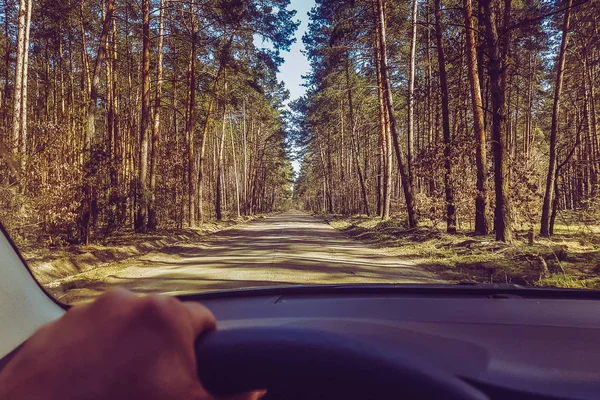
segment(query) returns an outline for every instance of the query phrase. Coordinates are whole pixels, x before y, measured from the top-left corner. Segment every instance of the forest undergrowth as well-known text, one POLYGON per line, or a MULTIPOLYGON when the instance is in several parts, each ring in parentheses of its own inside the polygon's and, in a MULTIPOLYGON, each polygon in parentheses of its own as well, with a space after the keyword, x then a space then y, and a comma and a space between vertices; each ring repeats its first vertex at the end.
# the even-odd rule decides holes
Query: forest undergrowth
POLYGON ((46 243, 29 243, 21 250, 21 254, 36 277, 48 289, 61 284, 62 281, 78 274, 117 263, 121 261, 180 244, 195 243, 206 240, 208 236, 224 230, 238 228, 252 221, 265 218, 269 214, 252 215, 215 221, 206 222, 196 228, 174 229, 164 229, 151 233, 142 234, 131 231, 122 231, 106 237, 96 243, 88 245, 58 245, 50 246, 46 243))
POLYGON ((444 228, 424 221, 418 228, 411 229, 403 222, 393 219, 383 221, 379 218, 363 215, 349 216, 318 214, 333 227, 360 241, 379 248, 385 248, 387 252, 404 259, 413 261, 423 268, 436 273, 443 279, 455 282, 484 283, 508 283, 541 287, 550 286, 574 288, 600 289, 600 246, 600 225, 574 224, 564 214, 557 224, 555 234, 550 238, 533 237, 529 229, 517 230, 512 245, 495 241, 493 235, 476 236, 466 230, 451 235, 446 233, 444 228))

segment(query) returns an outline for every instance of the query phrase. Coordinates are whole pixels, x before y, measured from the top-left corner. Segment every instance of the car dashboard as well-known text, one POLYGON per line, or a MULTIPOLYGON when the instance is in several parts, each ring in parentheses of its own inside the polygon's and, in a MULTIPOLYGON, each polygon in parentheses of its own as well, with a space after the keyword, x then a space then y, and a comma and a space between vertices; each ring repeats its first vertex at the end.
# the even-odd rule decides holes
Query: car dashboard
POLYGON ((600 399, 600 300, 587 298, 523 297, 512 291, 482 291, 474 293, 466 291, 402 291, 368 289, 362 290, 337 290, 330 288, 304 290, 298 288, 294 290, 254 290, 202 295, 179 296, 186 301, 200 301, 211 309, 219 322, 219 330, 246 327, 297 327, 336 333, 365 342, 386 352, 397 352, 408 355, 447 371, 479 388, 492 399, 600 399))

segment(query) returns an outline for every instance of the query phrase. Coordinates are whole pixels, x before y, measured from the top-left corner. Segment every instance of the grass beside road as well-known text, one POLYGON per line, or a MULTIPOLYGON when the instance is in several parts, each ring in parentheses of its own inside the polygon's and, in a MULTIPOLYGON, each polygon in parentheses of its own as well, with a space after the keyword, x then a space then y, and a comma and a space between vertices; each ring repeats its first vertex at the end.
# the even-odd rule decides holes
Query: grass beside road
POLYGON ((436 273, 443 279, 459 282, 498 283, 511 283, 525 285, 577 288, 600 289, 600 235, 595 226, 577 229, 572 226, 557 226, 553 238, 535 238, 531 245, 528 239, 528 231, 516 231, 514 244, 510 245, 495 241, 493 236, 475 236, 467 232, 450 235, 439 229, 425 226, 410 230, 402 223, 394 219, 383 221, 375 217, 327 215, 321 217, 334 227, 361 241, 380 248, 385 248, 388 253, 417 262, 423 268, 436 273))
POLYGON ((63 294, 64 290, 79 286, 85 286, 89 273, 98 270, 107 271, 123 267, 123 261, 144 255, 150 252, 181 244, 198 242, 204 240, 207 236, 226 229, 234 229, 254 220, 263 218, 267 215, 258 215, 230 219, 221 221, 214 221, 206 222, 194 229, 165 229, 146 234, 137 234, 130 230, 118 232, 89 245, 50 246, 44 243, 30 246, 20 249, 23 257, 36 278, 51 294, 57 297, 63 294))

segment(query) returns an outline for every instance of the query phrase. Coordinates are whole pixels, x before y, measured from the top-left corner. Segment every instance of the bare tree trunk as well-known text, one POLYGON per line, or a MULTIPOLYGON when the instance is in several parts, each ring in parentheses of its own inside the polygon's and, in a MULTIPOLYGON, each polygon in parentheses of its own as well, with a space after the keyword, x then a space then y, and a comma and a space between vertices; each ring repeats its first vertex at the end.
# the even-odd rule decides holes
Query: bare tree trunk
POLYGON ((32 0, 27 0, 27 12, 26 16, 25 29, 23 62, 22 67, 22 90, 21 101, 22 103, 20 108, 21 116, 21 132, 20 136, 21 146, 21 170, 25 172, 25 167, 27 152, 27 103, 28 75, 30 31, 32 7, 32 0))
MULTIPOLYGON (((210 96, 207 114, 205 119, 198 158, 199 158, 198 165, 198 170, 199 200, 200 204, 199 208, 200 218, 203 222, 203 189, 204 167, 204 157, 206 146, 206 142, 209 130, 219 83, 226 67, 226 56, 223 56, 219 63, 219 68, 213 83, 213 88, 210 96)), ((233 41, 234 34, 231 34, 223 51, 225 53, 229 52, 229 49, 233 41)))
POLYGON ((414 202, 413 188, 404 166, 402 154, 400 147, 399 138, 394 111, 387 61, 386 29, 385 18, 385 9, 384 0, 377 0, 377 8, 379 31, 378 39, 379 45, 381 69, 381 77, 384 95, 385 107, 387 110, 386 114, 388 118, 395 151, 397 159, 399 172, 404 192, 405 201, 406 201, 409 226, 413 228, 417 226, 417 219, 414 202))
MULTIPOLYGON (((5 128, 7 128, 9 107, 8 105, 9 101, 9 90, 10 68, 11 51, 12 49, 11 42, 8 38, 10 37, 9 12, 10 8, 8 0, 4 0, 4 13, 5 17, 4 26, 4 34, 6 43, 4 56, 5 60, 4 67, 4 80, 2 108, 3 123, 5 128)), ((7 136, 6 141, 7 145, 10 142, 11 138, 7 136)))
POLYGON ((590 168, 591 170, 591 190, 590 197, 595 197, 598 191, 599 176, 600 172, 599 166, 600 162, 598 158, 597 139, 598 141, 597 124, 595 105, 595 100, 594 81, 592 75, 592 69, 586 50, 585 76, 584 78, 588 88, 587 92, 588 100, 587 106, 588 112, 588 129, 590 150, 589 155, 591 162, 590 168))
POLYGON ((247 142, 247 124, 246 105, 246 101, 244 98, 243 105, 243 205, 244 215, 248 215, 248 209, 247 205, 248 199, 248 177, 247 142))
POLYGON ((330 181, 331 177, 331 172, 326 161, 325 153, 321 141, 318 141, 319 147, 320 157, 324 173, 323 178, 324 185, 323 186, 324 192, 323 190, 324 198, 323 196, 324 206, 323 211, 329 214, 333 213, 333 206, 331 190, 331 185, 330 181))
POLYGON ((141 95, 140 141, 138 181, 139 188, 138 207, 134 226, 136 232, 146 233, 147 229, 147 218, 149 197, 148 188, 148 160, 149 134, 148 129, 149 125, 150 103, 150 44, 149 13, 149 0, 142 0, 142 71, 141 78, 142 82, 141 95))
POLYGON ((15 74, 15 82, 14 97, 13 114, 12 137, 12 147, 17 154, 20 150, 19 141, 21 134, 21 119, 22 115, 21 111, 22 103, 23 68, 25 48, 25 34, 27 9, 29 0, 20 0, 19 9, 17 43, 17 50, 15 74))
POLYGON ((483 107, 479 77, 478 73, 477 52, 473 25, 472 22, 473 15, 472 10, 472 0, 463 0, 466 35, 467 63, 471 94, 473 114, 474 130, 476 145, 477 193, 475 204, 475 233, 479 235, 486 235, 488 231, 487 215, 488 211, 487 178, 487 170, 486 139, 483 107))
POLYGON ((387 202, 389 198, 387 194, 389 185, 386 172, 388 170, 386 160, 388 160, 387 154, 391 151, 387 146, 386 138, 388 134, 389 127, 385 102, 381 70, 379 36, 379 26, 378 24, 375 42, 375 64, 377 79, 378 96, 379 118, 379 151, 378 182, 378 198, 377 213, 383 220, 389 216, 389 205, 387 202))
POLYGON ((352 88, 350 82, 350 65, 349 54, 346 54, 346 66, 345 70, 347 91, 351 128, 351 137, 352 153, 354 157, 360 184, 364 210, 367 216, 370 216, 370 212, 367 191, 364 177, 364 173, 359 159, 359 147, 356 141, 356 122, 354 112, 354 108, 352 92, 352 88))
MULTIPOLYGON (((222 209, 223 187, 223 182, 222 184, 223 177, 224 151, 224 146, 226 138, 226 113, 227 107, 225 102, 223 105, 223 113, 222 130, 221 135, 217 144, 217 161, 216 184, 215 211, 217 220, 220 221, 222 220, 222 209)), ((227 89, 227 84, 225 81, 225 92, 227 89)))
POLYGON ((564 15, 561 44, 559 52, 559 56, 556 64, 557 72, 554 91, 554 97, 550 136, 549 163, 546 181, 546 188, 542 208, 542 214, 540 228, 540 235, 545 237, 550 236, 550 216, 553 199, 555 183, 557 172, 557 159, 556 148, 558 125, 558 120, 560 109, 560 103, 563 83, 566 55, 566 51, 568 43, 568 32, 570 24, 571 8, 574 0, 566 0, 568 6, 564 15))
MULTIPOLYGON (((432 97, 432 66, 430 46, 431 42, 430 5, 431 0, 426 0, 426 20, 427 24, 426 37, 426 60, 427 64, 426 71, 427 76, 426 87, 426 98, 427 142, 428 149, 430 148, 435 140, 433 128, 434 124, 433 95, 432 97)), ((433 194, 435 190, 435 178, 430 177, 427 185, 429 195, 433 194)))
POLYGON ((525 123, 523 137, 523 152, 526 159, 529 159, 530 153, 531 136, 531 132, 533 104, 533 92, 534 70, 534 66, 532 60, 533 56, 529 53, 528 60, 528 78, 527 83, 526 102, 525 119, 525 123))
POLYGON ((204 215, 203 212, 203 189, 204 167, 204 159, 207 139, 213 112, 215 99, 217 92, 220 76, 222 72, 222 68, 220 68, 213 84, 213 92, 210 98, 207 114, 204 125, 201 141, 200 150, 198 155, 199 159, 198 166, 198 174, 199 196, 200 210, 199 210, 201 222, 203 222, 204 215))
POLYGON ((232 150, 232 158, 234 170, 235 195, 237 216, 238 218, 241 216, 240 195, 240 186, 238 170, 237 162, 236 149, 234 139, 233 128, 231 118, 230 121, 230 135, 232 150))
POLYGON ((123 208, 123 203, 119 194, 121 190, 120 185, 120 172, 122 168, 122 150, 121 152, 122 141, 119 135, 118 112, 118 85, 117 70, 118 66, 117 59, 118 55, 117 50, 117 34, 116 23, 113 21, 110 35, 107 39, 107 46, 111 44, 110 53, 110 61, 106 63, 108 108, 107 113, 107 124, 110 160, 109 173, 110 186, 108 198, 109 206, 111 211, 108 229, 113 229, 119 225, 123 225, 125 212, 123 208))
POLYGON ((506 139, 505 133, 506 129, 506 104, 502 75, 506 66, 502 65, 502 57, 496 23, 496 0, 480 0, 485 22, 485 30, 489 61, 488 67, 490 79, 492 110, 492 146, 494 158, 495 184, 495 195, 496 199, 495 214, 495 222, 496 240, 512 243, 511 209, 510 207, 506 139))
POLYGON ((154 110, 152 130, 152 142, 150 160, 150 195, 148 207, 148 230, 152 231, 156 230, 158 224, 156 206, 156 179, 159 151, 158 147, 160 142, 160 112, 162 96, 163 64, 164 24, 164 0, 160 0, 159 6, 160 8, 158 40, 158 46, 157 51, 158 55, 156 81, 156 93, 154 105, 154 110))
POLYGON ((83 74, 82 79, 85 83, 84 87, 86 91, 86 95, 89 96, 91 89, 92 82, 91 84, 90 72, 89 59, 87 51, 87 43, 85 35, 84 24, 84 2, 81 0, 80 7, 81 28, 82 52, 83 74))
MULTIPOLYGON (((114 150, 115 146, 114 121, 114 99, 115 93, 113 89, 114 85, 115 75, 112 70, 113 64, 110 59, 105 64, 106 89, 107 117, 107 146, 109 162, 109 175, 110 185, 108 189, 108 211, 107 232, 111 231, 115 226, 117 220, 116 215, 116 205, 117 199, 116 192, 118 189, 118 185, 116 177, 116 167, 114 150)), ((111 29, 106 41, 107 51, 111 58, 114 57, 114 50, 110 47, 110 43, 115 43, 114 30, 111 29)))
POLYGON ((107 54, 106 41, 112 21, 114 9, 114 0, 107 0, 107 5, 106 14, 103 23, 102 31, 92 77, 87 112, 87 126, 85 130, 84 147, 83 155, 84 157, 84 173, 83 196, 79 221, 79 229, 80 239, 88 245, 90 237, 90 222, 96 211, 96 193, 94 189, 95 172, 92 164, 93 160, 92 154, 95 137, 95 131, 96 113, 101 66, 107 54))
POLYGON ((62 34, 59 38, 59 58, 58 56, 59 61, 58 63, 60 83, 60 116, 62 122, 66 114, 65 91, 64 79, 63 56, 63 41, 62 34))
MULTIPOLYGON (((192 36, 189 64, 189 77, 188 98, 186 128, 187 152, 188 203, 188 227, 196 227, 196 183, 194 167, 195 162, 194 147, 195 102, 196 78, 196 21, 194 16, 195 6, 194 4, 190 13, 191 30, 192 36)), ((198 179, 198 184, 201 185, 202 181, 198 179)))
POLYGON ((414 146, 414 97, 415 75, 415 59, 417 35, 417 20, 418 0, 413 0, 411 15, 411 22, 412 28, 410 49, 408 94, 407 105, 408 103, 407 130, 408 153, 407 156, 407 166, 409 181, 413 184, 413 168, 414 146))
POLYGON ((558 174, 554 182, 553 191, 553 196, 551 208, 551 212, 549 226, 549 234, 552 235, 554 234, 554 230, 555 220, 557 215, 559 202, 559 193, 558 174))
POLYGON ((443 45, 443 34, 441 8, 441 0, 435 0, 435 24, 440 80, 440 87, 442 103, 442 122, 444 146, 444 179, 445 193, 446 211, 447 233, 456 233, 456 211, 454 201, 454 187, 452 170, 451 165, 451 138, 448 91, 445 56, 443 45))
POLYGON ((378 17, 378 22, 376 32, 376 43, 375 48, 376 68, 378 83, 379 121, 381 151, 380 160, 380 209, 380 215, 382 219, 388 219, 390 215, 391 191, 392 159, 389 118, 386 102, 382 68, 383 65, 381 44, 382 26, 381 21, 378 17))

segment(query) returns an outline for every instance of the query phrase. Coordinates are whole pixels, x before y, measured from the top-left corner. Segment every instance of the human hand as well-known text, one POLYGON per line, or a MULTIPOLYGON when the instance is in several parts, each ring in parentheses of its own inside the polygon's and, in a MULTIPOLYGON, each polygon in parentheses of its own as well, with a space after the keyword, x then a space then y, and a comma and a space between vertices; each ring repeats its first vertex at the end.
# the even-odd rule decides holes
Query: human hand
MULTIPOLYGON (((152 400, 206 400, 213 399, 198 381, 194 343, 198 336, 216 329, 216 320, 208 308, 196 303, 184 303, 174 298, 163 296, 140 297, 121 289, 107 292, 92 303, 73 307, 60 319, 40 328, 0 373, 0 398, 15 400, 35 399, 60 400, 70 399, 103 400, 137 399, 152 400)), ((265 390, 234 396, 240 400, 255 400, 264 396, 265 390)))

